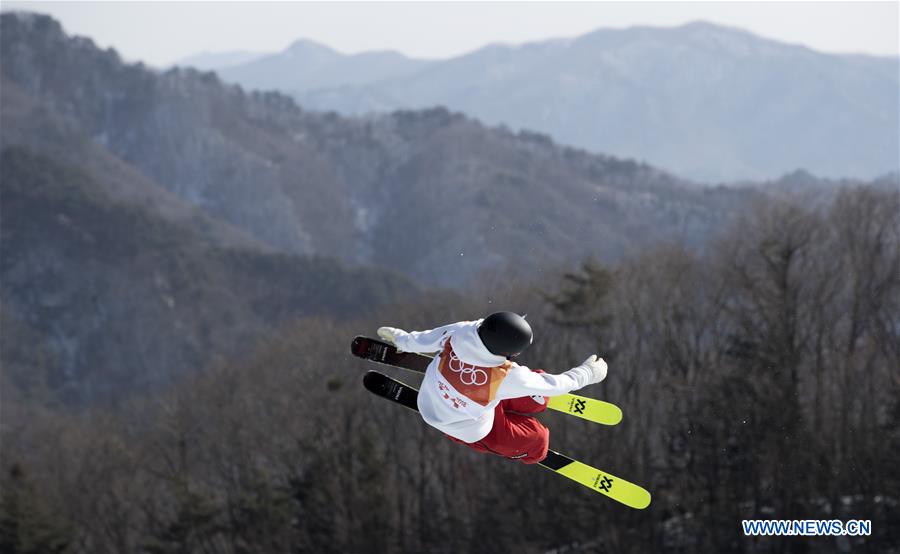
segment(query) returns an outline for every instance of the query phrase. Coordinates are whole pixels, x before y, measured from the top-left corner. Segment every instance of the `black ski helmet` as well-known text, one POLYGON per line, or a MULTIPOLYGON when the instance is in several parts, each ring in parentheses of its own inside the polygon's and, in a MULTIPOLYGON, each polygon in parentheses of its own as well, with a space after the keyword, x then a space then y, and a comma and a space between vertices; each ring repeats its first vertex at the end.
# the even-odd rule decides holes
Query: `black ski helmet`
POLYGON ((478 327, 478 333, 485 347, 493 354, 506 357, 512 357, 518 355, 531 344, 533 337, 532 329, 524 317, 512 312, 505 311, 494 313, 486 317, 478 327))

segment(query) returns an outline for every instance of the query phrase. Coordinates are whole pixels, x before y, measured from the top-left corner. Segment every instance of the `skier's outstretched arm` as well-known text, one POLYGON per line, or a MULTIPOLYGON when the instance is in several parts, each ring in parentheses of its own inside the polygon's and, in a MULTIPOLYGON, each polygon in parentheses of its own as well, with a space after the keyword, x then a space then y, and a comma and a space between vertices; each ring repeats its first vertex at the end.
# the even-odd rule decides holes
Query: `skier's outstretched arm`
POLYGON ((377 332, 382 339, 395 345, 399 351, 421 353, 432 353, 441 350, 441 340, 450 332, 466 324, 468 322, 461 322, 442 326, 434 329, 422 331, 407 332, 401 329, 390 327, 380 327, 377 332))
POLYGON ((497 398, 516 398, 526 396, 538 395, 551 397, 567 393, 604 380, 606 376, 608 367, 604 360, 593 354, 580 365, 560 374, 540 373, 519 365, 501 384, 497 392, 497 398))

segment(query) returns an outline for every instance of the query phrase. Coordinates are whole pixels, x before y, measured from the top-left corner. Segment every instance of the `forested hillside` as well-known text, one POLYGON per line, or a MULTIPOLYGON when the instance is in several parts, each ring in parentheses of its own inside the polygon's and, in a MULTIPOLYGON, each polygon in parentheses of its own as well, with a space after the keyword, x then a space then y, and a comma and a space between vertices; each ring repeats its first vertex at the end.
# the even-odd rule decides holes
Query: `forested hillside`
MULTIPOLYGON (((893 454, 900 446, 898 389, 900 208, 897 194, 858 188, 844 192, 831 204, 816 210, 795 201, 765 202, 717 240, 715 248, 702 257, 676 246, 657 248, 612 266, 587 265, 569 276, 526 289, 496 286, 477 296, 432 298, 342 325, 325 318, 311 319, 265 344, 249 362, 224 364, 164 395, 136 400, 113 412, 87 413, 75 418, 24 410, 19 402, 4 402, 5 492, 3 520, 50 544, 66 544, 72 552, 140 551, 155 552, 457 552, 461 551, 782 552, 789 543, 808 552, 859 550, 888 552, 900 546, 895 520, 900 480, 893 454), (350 337, 389 323, 413 330, 482 315, 494 305, 527 310, 537 339, 522 361, 558 372, 599 350, 610 363, 608 380, 583 392, 621 405, 625 419, 615 427, 603 427, 549 412, 541 417, 551 427, 551 446, 648 487, 654 502, 644 512, 631 511, 549 472, 466 450, 423 424, 414 414, 369 395, 358 383, 366 366, 347 354, 350 337), (741 518, 872 519, 872 537, 745 538, 740 533, 741 518)), ((416 385, 418 377, 397 371, 397 377, 416 385)))
POLYGON ((376 269, 346 267, 332 259, 265 252, 254 249, 219 246, 186 225, 179 225, 141 207, 116 202, 85 172, 18 148, 8 148, 0 158, 3 199, 0 227, 3 251, 0 262, 4 377, 27 395, 45 391, 62 400, 84 404, 110 402, 135 392, 154 390, 215 363, 248 352, 259 338, 289 322, 316 314, 339 318, 375 310, 379 305, 416 295, 419 287, 396 273, 376 269))

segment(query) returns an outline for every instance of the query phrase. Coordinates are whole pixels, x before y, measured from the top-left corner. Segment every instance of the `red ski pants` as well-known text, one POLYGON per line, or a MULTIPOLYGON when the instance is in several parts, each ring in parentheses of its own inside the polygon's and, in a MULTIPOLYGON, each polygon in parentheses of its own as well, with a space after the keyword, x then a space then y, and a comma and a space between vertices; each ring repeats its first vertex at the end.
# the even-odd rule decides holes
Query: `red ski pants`
POLYGON ((532 416, 526 415, 546 411, 546 399, 541 405, 531 397, 502 400, 495 410, 493 427, 487 436, 474 443, 466 443, 453 437, 448 438, 480 452, 490 453, 519 461, 528 464, 538 463, 547 456, 549 444, 549 429, 532 416))

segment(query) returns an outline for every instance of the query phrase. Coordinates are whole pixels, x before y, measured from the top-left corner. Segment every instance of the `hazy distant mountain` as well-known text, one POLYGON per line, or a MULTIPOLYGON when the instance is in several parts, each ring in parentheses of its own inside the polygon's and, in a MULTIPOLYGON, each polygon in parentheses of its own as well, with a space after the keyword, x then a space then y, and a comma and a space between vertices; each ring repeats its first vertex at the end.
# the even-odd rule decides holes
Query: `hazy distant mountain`
POLYGON ((226 80, 239 83, 249 89, 300 92, 310 89, 365 84, 386 79, 404 79, 415 71, 429 65, 426 61, 410 59, 396 52, 370 52, 353 55, 341 54, 323 45, 307 40, 298 40, 283 52, 265 56, 250 62, 222 69, 218 73, 226 80))
POLYGON ((242 51, 219 52, 218 53, 204 52, 186 57, 178 61, 173 65, 192 67, 202 70, 220 70, 229 67, 250 62, 267 55, 267 53, 242 51))
POLYGON ((224 78, 251 88, 277 89, 293 94, 304 107, 352 114, 374 110, 411 109, 442 105, 490 123, 544 132, 563 143, 648 162, 687 177, 707 182, 770 178, 800 168, 822 176, 871 178, 900 168, 900 59, 824 54, 802 47, 764 39, 740 30, 701 22, 674 28, 603 29, 571 40, 555 40, 516 46, 490 46, 461 57, 423 64, 412 73, 392 75, 374 63, 368 73, 343 68, 340 54, 304 42, 306 55, 287 55, 248 63, 221 73, 224 78), (303 76, 292 81, 277 76, 284 73, 303 76), (322 67, 339 68, 323 77, 322 67))

